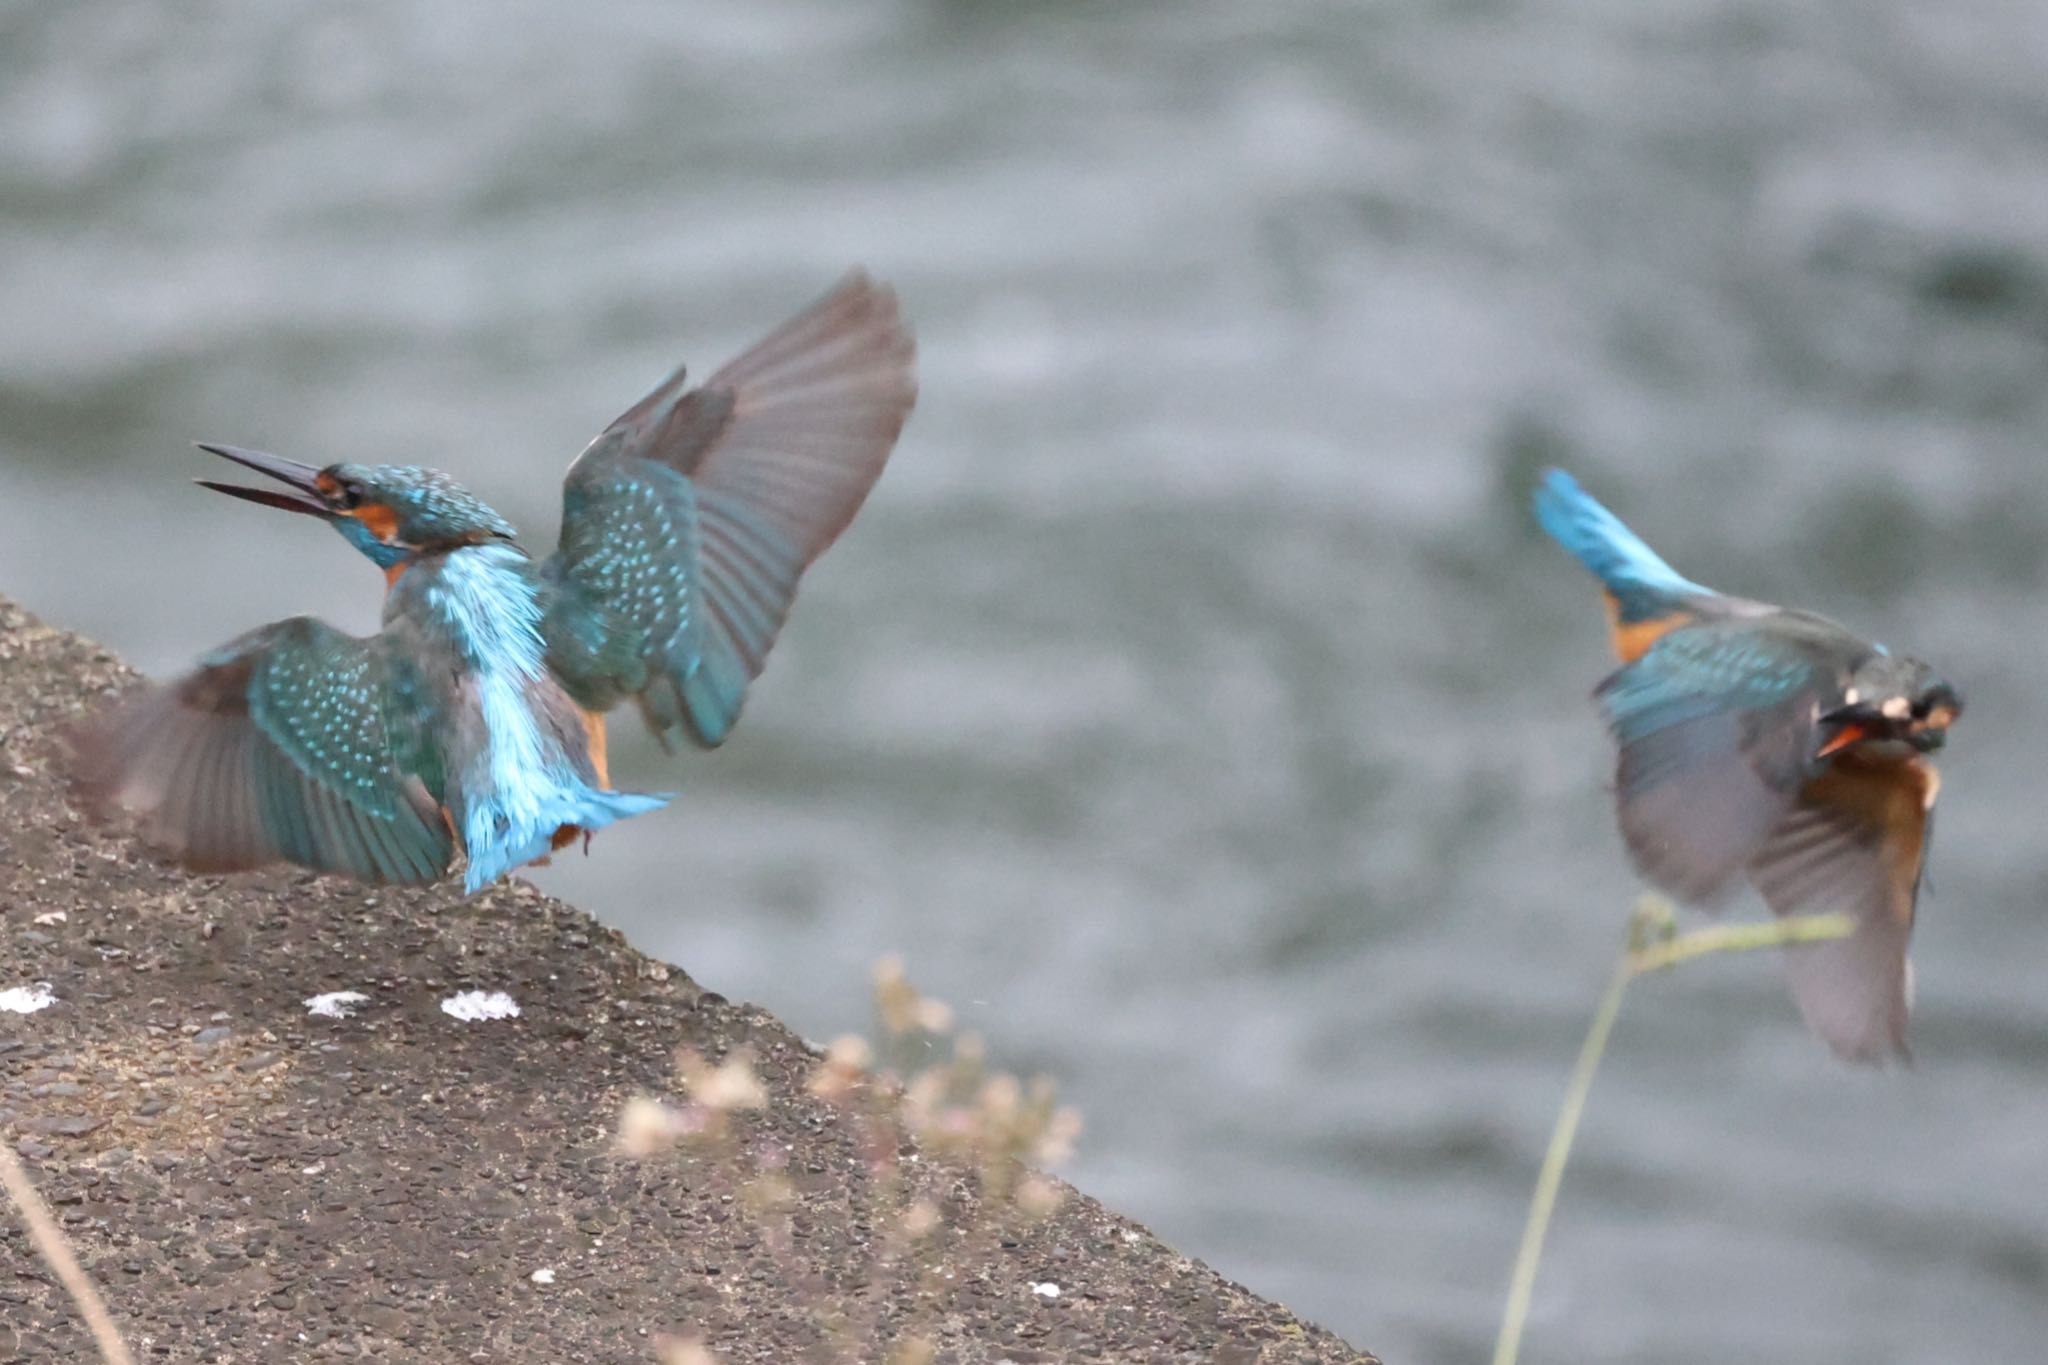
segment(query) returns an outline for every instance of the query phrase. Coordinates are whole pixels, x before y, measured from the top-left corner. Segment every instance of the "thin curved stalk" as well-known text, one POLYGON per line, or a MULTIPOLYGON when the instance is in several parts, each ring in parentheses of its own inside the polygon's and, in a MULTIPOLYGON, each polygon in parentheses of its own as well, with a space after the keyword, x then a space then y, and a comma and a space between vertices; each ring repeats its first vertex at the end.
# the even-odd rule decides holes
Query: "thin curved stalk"
POLYGON ((1630 982, 1641 974, 1670 968, 1708 954, 1763 949, 1847 937, 1857 928, 1853 919, 1843 914, 1795 916, 1767 923, 1714 926, 1675 935, 1669 906, 1648 897, 1630 917, 1626 947, 1588 1029, 1545 1152, 1511 1278, 1491 1365, 1516 1365, 1545 1240, 1567 1163, 1593 1082, 1630 982))
POLYGON ((1516 1261, 1492 1365, 1514 1365, 1531 1301, 1543 1245, 1569 1156, 1597 1069, 1635 970, 1625 955, 1605 991, 1584 1041, 1542 1163, 1516 1261))
POLYGON ((103 1300, 73 1254, 69 1244, 12 1149, 0 1141, 0 1181, 14 1201, 38 1253, 70 1295, 89 1328, 103 1360, 110 1365, 133 1365, 133 1361, 103 1300))

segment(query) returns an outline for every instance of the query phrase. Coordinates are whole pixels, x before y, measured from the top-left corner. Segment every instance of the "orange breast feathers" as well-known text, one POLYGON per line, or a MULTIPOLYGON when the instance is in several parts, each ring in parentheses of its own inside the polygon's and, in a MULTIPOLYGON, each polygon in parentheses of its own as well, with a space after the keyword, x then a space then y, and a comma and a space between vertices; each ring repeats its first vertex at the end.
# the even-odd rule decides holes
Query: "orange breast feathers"
POLYGON ((595 772, 597 786, 609 789, 607 734, 605 717, 602 712, 582 711, 582 717, 587 739, 589 756, 595 772))
MULTIPOLYGON (((598 787, 610 788, 607 755, 607 734, 605 718, 601 712, 582 711, 581 716, 587 739, 588 751, 598 787)), ((557 828, 551 837, 551 849, 557 851, 569 846, 580 834, 584 839, 587 852, 590 834, 577 825, 564 825, 557 828)), ((540 865, 546 865, 548 858, 535 860, 540 865)))
POLYGON ((1900 758, 1873 757, 1862 751, 1850 750, 1839 753, 1826 770, 1802 789, 1802 803, 1827 807, 1870 833, 1879 848, 1892 894, 1889 909, 1900 925, 1911 925, 1916 891, 1924 858, 1927 820, 1939 789, 1939 775, 1933 765, 1917 755, 1900 758))
POLYGON ((1609 623, 1613 648, 1620 661, 1625 664, 1635 662, 1669 631, 1692 623, 1697 619, 1692 613, 1680 610, 1658 617, 1636 622, 1623 622, 1620 617, 1619 603, 1612 593, 1602 593, 1609 623))

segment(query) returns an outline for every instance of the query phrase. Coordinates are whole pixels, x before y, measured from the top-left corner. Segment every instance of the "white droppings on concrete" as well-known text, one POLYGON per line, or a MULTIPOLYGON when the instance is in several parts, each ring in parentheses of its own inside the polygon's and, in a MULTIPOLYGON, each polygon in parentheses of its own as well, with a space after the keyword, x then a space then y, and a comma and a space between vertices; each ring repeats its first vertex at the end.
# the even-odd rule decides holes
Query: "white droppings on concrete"
POLYGON ((32 986, 8 988, 0 991, 0 1009, 20 1014, 31 1014, 47 1008, 58 1002, 47 983, 38 983, 32 986))
POLYGON ((308 997, 303 1002, 310 1016, 323 1018, 344 1019, 352 1016, 357 1005, 367 1002, 370 997, 357 991, 335 991, 308 997))
POLYGON ((551 1285, 555 1279, 555 1272, 550 1268, 543 1267, 535 1270, 529 1275, 529 1280, 536 1285, 551 1285))
POLYGON ((48 926, 66 922, 68 918, 67 912, 59 910, 37 914, 33 918, 34 925, 43 926, 48 926))
POLYGON ((1048 1300, 1057 1300, 1060 1296, 1062 1290, 1056 1282, 1031 1282, 1030 1287, 1032 1293, 1048 1300))
POLYGON ((453 1018, 466 1022, 488 1021, 520 1016, 521 1010, 517 1003, 507 994, 501 991, 466 991, 444 999, 440 1003, 441 1010, 453 1018))

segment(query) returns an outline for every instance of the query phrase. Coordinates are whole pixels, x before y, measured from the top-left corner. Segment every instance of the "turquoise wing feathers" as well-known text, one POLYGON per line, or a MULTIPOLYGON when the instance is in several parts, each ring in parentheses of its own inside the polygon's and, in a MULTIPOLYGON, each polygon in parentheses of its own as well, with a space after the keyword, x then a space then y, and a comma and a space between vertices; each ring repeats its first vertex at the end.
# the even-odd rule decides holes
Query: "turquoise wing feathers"
POLYGON ((891 291, 856 272, 821 300, 692 390, 680 370, 600 434, 567 472, 560 547, 543 566, 543 627, 550 669, 581 707, 601 713, 630 695, 665 746, 679 733, 708 748, 724 741, 783 624, 803 571, 844 530, 878 476, 915 401, 914 346, 891 291))
POLYGON ((406 705, 407 682, 382 640, 352 637, 311 618, 299 616, 252 631, 207 656, 195 671, 170 685, 145 689, 75 736, 79 790, 95 807, 126 809, 136 817, 143 836, 197 870, 228 872, 283 860, 376 883, 423 884, 437 879, 453 861, 454 842, 432 789, 439 786, 438 760, 406 705))
POLYGON ((1747 623, 1714 623, 1674 629, 1600 685, 1595 694, 1619 747, 1616 795, 1621 829, 1638 865, 1649 879, 1683 900, 1709 900, 1723 893, 1796 800, 1802 783, 1813 774, 1821 697, 1830 673, 1805 650, 1752 630, 1747 623))
POLYGON ((1595 693, 1617 740, 1625 745, 1655 731, 1711 711, 1755 712, 1778 706, 1804 691, 1815 689, 1828 673, 1807 651, 1753 630, 1747 621, 1680 627, 1660 638, 1638 661, 1615 672, 1595 693))

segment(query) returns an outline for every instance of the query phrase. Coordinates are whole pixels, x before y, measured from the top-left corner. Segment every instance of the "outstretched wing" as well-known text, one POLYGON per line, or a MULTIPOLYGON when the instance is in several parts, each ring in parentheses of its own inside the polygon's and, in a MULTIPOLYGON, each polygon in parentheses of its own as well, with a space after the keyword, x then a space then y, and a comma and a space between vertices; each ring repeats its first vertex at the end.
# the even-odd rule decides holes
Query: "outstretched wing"
POLYGON ((648 723, 666 745, 680 727, 705 747, 722 743, 777 636, 803 571, 845 528, 876 481, 915 399, 914 347, 891 291, 856 271, 825 297, 692 390, 680 370, 611 425, 578 458, 566 475, 561 546, 543 567, 548 664, 581 706, 602 712, 626 696, 637 696, 648 723))
POLYGON ((429 765, 416 732, 401 722, 394 670, 380 639, 360 640, 306 616, 254 630, 214 652, 191 674, 124 699, 74 732, 76 789, 101 814, 118 807, 134 814, 143 837, 195 871, 233 871, 282 860, 371 882, 426 883, 442 874, 453 860, 454 840, 420 769, 429 765))
POLYGON ((1835 682, 1807 650, 1735 622, 1717 622, 1674 629, 1602 684, 1595 692, 1620 749, 1616 793, 1619 821, 1632 856, 1646 879, 1682 900, 1701 903, 1721 895, 1787 813, 1814 767, 1821 697, 1835 682))
POLYGON ((1846 1059, 1875 1063, 1893 1054, 1905 1058, 1910 982, 1907 953, 1938 779, 1933 765, 1918 757, 1885 762, 1851 749, 1834 758, 1825 772, 1803 786, 1794 809, 1749 864, 1750 877, 1774 912, 1782 916, 1845 913, 1858 923, 1848 938, 1787 948, 1785 961, 1795 996, 1809 1025, 1846 1059))

